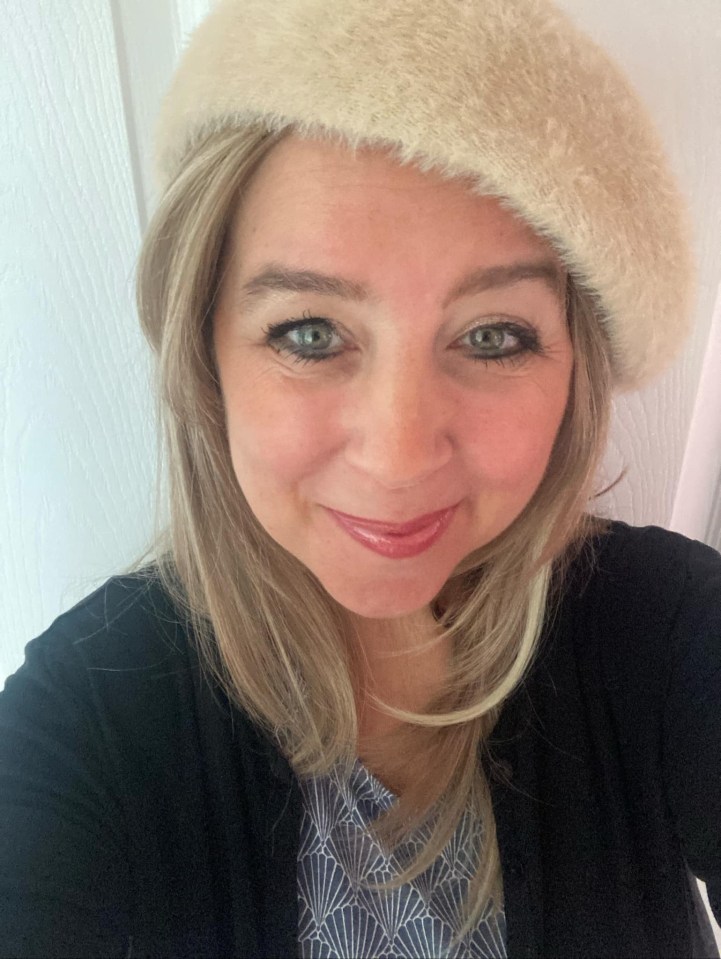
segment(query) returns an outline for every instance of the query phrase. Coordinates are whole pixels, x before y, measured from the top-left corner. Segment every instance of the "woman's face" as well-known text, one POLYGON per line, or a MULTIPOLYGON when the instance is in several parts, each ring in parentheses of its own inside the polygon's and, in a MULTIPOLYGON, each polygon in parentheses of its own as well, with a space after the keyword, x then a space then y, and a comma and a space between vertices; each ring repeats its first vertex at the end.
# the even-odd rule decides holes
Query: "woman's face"
POLYGON ((273 538, 311 570, 337 602, 362 617, 395 619, 425 609, 466 555, 496 538, 522 512, 542 479, 567 402, 573 357, 564 311, 565 273, 549 246, 492 198, 473 196, 464 185, 398 165, 380 151, 352 152, 330 143, 288 138, 273 150, 254 177, 233 224, 229 262, 214 320, 214 343, 226 411, 230 449, 237 480, 255 516, 273 538))

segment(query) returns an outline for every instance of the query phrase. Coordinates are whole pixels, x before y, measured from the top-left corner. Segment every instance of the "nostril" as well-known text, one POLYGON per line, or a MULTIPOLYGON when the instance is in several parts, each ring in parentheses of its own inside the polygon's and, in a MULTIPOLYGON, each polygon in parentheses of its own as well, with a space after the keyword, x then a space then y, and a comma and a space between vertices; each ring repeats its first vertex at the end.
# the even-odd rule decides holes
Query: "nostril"
POLYGON ((380 429, 372 435, 367 435, 352 446, 347 455, 350 462, 355 468, 374 479, 377 484, 390 491, 411 488, 426 483, 449 463, 452 453, 450 441, 429 442, 416 439, 407 434, 394 442, 394 437, 380 429))
POLYGON ((412 488, 426 482, 449 462, 453 447, 446 400, 440 394, 439 383, 415 368, 412 375, 386 367, 372 379, 365 382, 362 395, 356 395, 356 403, 347 420, 347 458, 354 467, 388 490, 412 488))

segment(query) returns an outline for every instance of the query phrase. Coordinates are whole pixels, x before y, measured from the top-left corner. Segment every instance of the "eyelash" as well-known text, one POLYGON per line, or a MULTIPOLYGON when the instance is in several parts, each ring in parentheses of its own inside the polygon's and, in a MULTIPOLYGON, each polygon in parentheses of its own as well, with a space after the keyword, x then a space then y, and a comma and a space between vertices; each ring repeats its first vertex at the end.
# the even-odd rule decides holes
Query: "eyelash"
MULTIPOLYGON (((263 332, 266 344, 280 354, 288 356, 295 362, 300 364, 313 363, 332 359, 340 355, 338 352, 321 353, 308 352, 298 345, 281 342, 288 333, 313 325, 325 326, 329 332, 337 335, 337 329, 331 321, 319 316, 315 316, 306 311, 303 315, 270 325, 263 332)), ((515 366, 527 359, 529 354, 542 355, 544 350, 535 332, 519 324, 504 321, 491 324, 481 324, 466 331, 465 337, 479 329, 500 329, 513 335, 519 341, 519 346, 513 353, 494 357, 470 354, 470 358, 483 363, 487 366, 493 364, 515 366)))

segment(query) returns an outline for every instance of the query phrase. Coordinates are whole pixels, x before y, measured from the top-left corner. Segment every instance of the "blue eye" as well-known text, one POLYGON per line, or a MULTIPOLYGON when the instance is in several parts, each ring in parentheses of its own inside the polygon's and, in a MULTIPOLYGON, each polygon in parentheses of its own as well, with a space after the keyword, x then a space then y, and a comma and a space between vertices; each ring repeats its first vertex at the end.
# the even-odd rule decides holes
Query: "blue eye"
POLYGON ((305 315, 300 318, 294 318, 269 326, 265 331, 266 341, 277 353, 290 356, 297 362, 310 362, 329 359, 338 354, 342 341, 332 323, 324 318, 305 315))
MULTIPOLYGON (((291 358, 294 362, 305 363, 331 359, 343 353, 343 341, 332 321, 306 313, 302 317, 292 318, 270 326, 264 331, 266 344, 279 354, 291 358)), ((462 349, 470 359, 483 361, 488 365, 516 365, 522 363, 532 354, 541 355, 544 350, 535 331, 527 326, 507 321, 480 325, 468 331, 456 341, 455 349, 462 349)))
POLYGON ((531 354, 541 354, 543 349, 535 332, 526 326, 508 322, 478 326, 470 330, 459 340, 468 350, 471 358, 489 363, 520 363, 531 354), (508 345, 508 339, 515 342, 508 345))

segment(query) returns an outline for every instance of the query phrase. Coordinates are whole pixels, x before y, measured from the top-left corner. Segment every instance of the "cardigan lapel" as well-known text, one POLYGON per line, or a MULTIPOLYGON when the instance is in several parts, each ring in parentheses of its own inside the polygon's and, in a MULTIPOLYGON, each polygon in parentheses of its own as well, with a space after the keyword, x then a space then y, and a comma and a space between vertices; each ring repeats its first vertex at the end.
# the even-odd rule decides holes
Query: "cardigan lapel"
MULTIPOLYGON (((245 769, 239 772, 248 801, 252 865, 235 858, 235 869, 256 876, 257 888, 253 890, 256 922, 249 923, 247 896, 237 898, 240 889, 230 873, 233 923, 236 932, 235 955, 255 955, 255 934, 262 956, 297 957, 298 945, 297 859, 302 811, 302 795, 290 765, 271 740, 233 708, 234 721, 222 724, 235 742, 232 751, 245 769), (246 938, 255 926, 251 941, 246 938)), ((527 696, 523 687, 505 703, 489 743, 492 762, 484 755, 482 760, 490 787, 502 870, 509 959, 535 959, 543 954, 543 941, 539 825, 534 742, 527 711, 527 696)), ((229 819, 236 807, 229 790, 221 806, 229 819)), ((206 703, 217 718, 217 699, 213 707, 206 703)), ((224 761, 225 777, 231 771, 224 761)), ((239 783, 232 791, 238 797, 239 783)))
POLYGON ((298 953, 298 893, 297 864, 302 814, 302 797, 298 782, 288 762, 271 741, 263 737, 260 750, 264 755, 259 757, 257 779, 259 787, 253 815, 257 839, 260 913, 259 922, 259 937, 262 955, 276 957, 296 957, 298 953))
POLYGON ((287 761, 261 729, 230 703, 218 686, 210 681, 196 660, 194 670, 199 732, 206 767, 211 826, 211 842, 216 871, 219 948, 219 956, 247 957, 270 956, 279 959, 298 956, 297 856, 302 808, 300 791, 287 761))
MULTIPOLYGON (((526 709, 527 696, 523 688, 505 704, 489 744, 493 762, 491 773, 483 760, 490 785, 503 878, 507 936, 508 959, 535 959, 543 955, 543 933, 538 801, 536 783, 535 749, 526 709)), ((281 957, 297 956, 297 858, 302 808, 302 796, 291 767, 270 740, 259 738, 257 771, 258 799, 252 811, 257 842, 260 884, 258 895, 262 906, 259 921, 259 938, 263 954, 281 957)))
POLYGON ((538 796, 536 785, 535 753, 529 724, 525 711, 525 693, 522 687, 505 705, 489 742, 492 763, 484 754, 482 762, 489 782, 502 870, 507 937, 507 954, 510 959, 529 959, 543 955, 543 931, 538 796))

